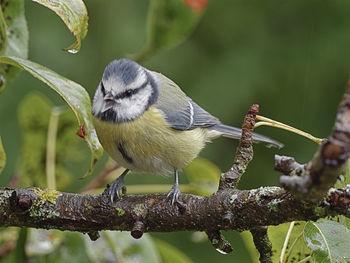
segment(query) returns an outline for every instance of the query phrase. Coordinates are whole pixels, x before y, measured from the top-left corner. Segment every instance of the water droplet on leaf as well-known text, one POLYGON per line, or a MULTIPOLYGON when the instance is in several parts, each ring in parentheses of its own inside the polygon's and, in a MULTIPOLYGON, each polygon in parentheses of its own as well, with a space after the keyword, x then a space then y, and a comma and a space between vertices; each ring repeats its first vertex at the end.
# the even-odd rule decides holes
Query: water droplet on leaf
POLYGON ((68 49, 67 51, 72 54, 76 54, 79 50, 75 49, 68 49))
POLYGON ((228 253, 224 251, 219 248, 216 248, 216 252, 217 251, 220 253, 225 255, 228 254, 228 253))

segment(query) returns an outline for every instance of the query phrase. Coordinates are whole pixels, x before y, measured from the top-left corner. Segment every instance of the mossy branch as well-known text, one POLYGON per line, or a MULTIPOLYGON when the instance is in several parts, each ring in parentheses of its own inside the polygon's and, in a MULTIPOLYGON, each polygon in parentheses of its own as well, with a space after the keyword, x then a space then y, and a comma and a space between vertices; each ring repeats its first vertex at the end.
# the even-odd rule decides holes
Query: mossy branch
MULTIPOLYGON (((105 195, 77 194, 60 192, 41 194, 51 190, 38 190, 38 188, 10 189, 0 189, 0 227, 12 226, 67 230, 85 232, 104 230, 113 230, 132 231, 137 223, 141 221, 143 225, 142 232, 200 231, 231 230, 243 231, 266 225, 277 225, 285 222, 301 220, 315 220, 329 215, 342 214, 348 215, 350 206, 348 201, 346 208, 342 202, 342 209, 338 209, 339 202, 333 194, 328 197, 331 205, 327 206, 323 204, 315 207, 306 206, 304 202, 297 199, 290 193, 280 187, 263 187, 252 190, 224 190, 207 197, 201 197, 189 194, 181 194, 180 199, 184 206, 171 206, 165 194, 135 195, 127 195, 114 206, 110 202, 109 198, 105 195), (231 215, 228 221, 226 217, 227 213, 231 215)), ((341 193, 346 196, 350 189, 337 189, 337 197, 341 193)))

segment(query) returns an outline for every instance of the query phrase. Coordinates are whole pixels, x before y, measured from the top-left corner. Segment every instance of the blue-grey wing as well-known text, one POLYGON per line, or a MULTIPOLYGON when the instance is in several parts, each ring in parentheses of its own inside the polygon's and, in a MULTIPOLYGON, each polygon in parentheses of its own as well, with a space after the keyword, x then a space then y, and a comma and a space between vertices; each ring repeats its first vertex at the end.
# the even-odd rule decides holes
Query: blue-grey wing
MULTIPOLYGON (((163 114, 170 127, 177 130, 190 130, 199 127, 206 127, 210 130, 213 130, 225 137, 236 139, 240 139, 241 135, 241 129, 239 128, 228 126, 221 123, 218 118, 215 117, 206 111, 193 101, 171 80, 159 73, 151 72, 155 78, 157 82, 159 90, 159 96, 157 101, 154 106, 159 109, 163 114)), ((253 138, 254 142, 264 142, 268 147, 272 146, 280 148, 284 145, 268 137, 254 133, 253 138)))
POLYGON ((159 97, 155 105, 164 114, 165 118, 168 123, 173 129, 180 130, 190 130, 199 127, 210 127, 220 123, 218 119, 206 111, 197 104, 190 98, 172 81, 163 75, 158 73, 152 72, 156 77, 158 81, 159 93, 159 97))
POLYGON ((218 119, 203 109, 189 98, 188 99, 188 106, 180 111, 174 111, 167 109, 162 110, 165 114, 167 121, 173 129, 180 130, 190 130, 199 127, 211 127, 221 122, 218 119))

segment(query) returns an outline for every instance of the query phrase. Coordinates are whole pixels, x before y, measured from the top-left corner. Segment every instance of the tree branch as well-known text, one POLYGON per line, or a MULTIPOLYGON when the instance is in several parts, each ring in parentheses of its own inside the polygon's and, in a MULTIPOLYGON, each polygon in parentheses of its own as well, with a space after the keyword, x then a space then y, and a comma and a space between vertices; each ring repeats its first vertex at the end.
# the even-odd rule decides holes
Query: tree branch
POLYGON ((220 232, 221 231, 217 231, 213 230, 215 231, 206 231, 208 238, 213 246, 216 250, 223 254, 227 254, 232 252, 233 250, 231 244, 226 240, 225 239, 220 232))
POLYGON ((334 189, 327 194, 329 190, 343 171, 349 154, 350 142, 350 81, 347 91, 341 104, 333 131, 327 142, 323 143, 313 159, 305 165, 298 164, 292 157, 275 156, 275 168, 290 176, 281 176, 281 183, 285 189, 277 187, 262 187, 251 190, 238 190, 236 187, 249 162, 253 158, 252 136, 258 105, 253 105, 246 116, 242 129, 242 136, 235 157, 233 167, 221 176, 218 192, 210 196, 204 197, 187 194, 180 194, 179 200, 182 205, 171 205, 165 194, 133 195, 127 195, 113 205, 109 197, 103 193, 98 195, 64 193, 55 191, 36 188, 16 189, 0 189, 0 227, 15 226, 67 230, 85 232, 93 239, 97 239, 99 230, 114 230, 131 231, 131 235, 136 238, 140 238, 144 232, 201 231, 205 231, 214 247, 226 253, 232 251, 231 247, 220 234, 220 230, 235 230, 240 231, 251 230, 257 247, 262 256, 262 262, 269 262, 271 249, 267 239, 265 226, 276 225, 286 222, 302 220, 314 220, 330 215, 342 214, 350 217, 350 187, 342 189, 334 189))
POLYGON ((299 176, 305 171, 305 165, 299 164, 298 161, 297 163, 293 157, 285 156, 281 156, 276 154, 275 157, 275 170, 276 170, 289 175, 293 175, 292 173, 299 176))
MULTIPOLYGON (((0 227, 12 226, 67 230, 85 232, 104 230, 117 230, 132 231, 140 221, 143 225, 141 232, 156 232, 189 231, 232 230, 242 231, 251 229, 255 227, 269 225, 277 225, 284 222, 302 220, 315 220, 325 216, 334 210, 334 214, 347 214, 344 210, 339 211, 332 206, 326 209, 322 206, 313 208, 306 207, 304 202, 294 198, 292 194, 278 187, 263 187, 252 190, 226 190, 207 197, 201 197, 189 194, 181 194, 180 201, 185 204, 181 208, 177 206, 171 206, 165 194, 139 195, 127 195, 113 206, 107 196, 103 195, 78 194, 55 192, 36 188, 14 189, 0 189, 0 227), (232 215, 229 221, 224 219, 228 213, 232 215)), ((341 189, 337 191, 346 192, 350 189, 341 189)))
POLYGON ((263 227, 255 228, 251 230, 251 235, 252 233, 254 243, 260 255, 260 262, 265 263, 272 263, 272 258, 271 260, 272 252, 272 245, 268 237, 267 232, 267 225, 263 227))
POLYGON ((289 176, 281 176, 280 181, 281 185, 286 189, 294 193, 298 198, 315 203, 322 201, 326 196, 328 191, 335 183, 337 179, 343 172, 349 156, 350 140, 350 80, 347 85, 347 89, 339 108, 337 115, 335 124, 331 135, 328 140, 323 143, 312 160, 305 165, 305 170, 301 174, 302 176, 295 175, 289 176))
POLYGON ((242 127, 242 135, 238 146, 236 152, 232 168, 221 176, 219 184, 219 191, 227 189, 232 189, 236 187, 241 177, 244 173, 249 163, 253 158, 253 145, 252 147, 253 142, 252 138, 255 122, 256 116, 259 111, 259 105, 255 104, 250 107, 250 108, 244 120, 242 127))
POLYGON ((348 187, 344 189, 332 189, 329 194, 328 196, 325 200, 323 204, 325 207, 337 213, 345 215, 350 218, 350 187, 348 184, 348 187))

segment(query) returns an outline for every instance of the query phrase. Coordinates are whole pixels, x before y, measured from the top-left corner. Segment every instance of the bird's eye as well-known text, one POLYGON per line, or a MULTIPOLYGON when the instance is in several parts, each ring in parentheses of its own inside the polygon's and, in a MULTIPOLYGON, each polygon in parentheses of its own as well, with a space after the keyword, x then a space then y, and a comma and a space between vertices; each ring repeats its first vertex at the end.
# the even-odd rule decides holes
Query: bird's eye
POLYGON ((130 89, 126 90, 121 93, 116 95, 115 98, 116 99, 128 98, 135 94, 139 91, 139 87, 138 89, 130 89))
POLYGON ((126 97, 131 97, 129 96, 133 95, 133 90, 126 90, 125 93, 126 97))
POLYGON ((100 85, 101 87, 101 91, 104 97, 106 94, 106 93, 102 80, 100 85))

